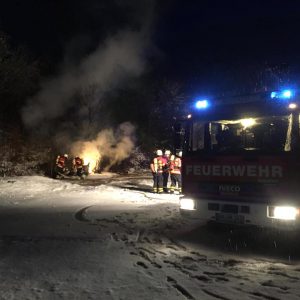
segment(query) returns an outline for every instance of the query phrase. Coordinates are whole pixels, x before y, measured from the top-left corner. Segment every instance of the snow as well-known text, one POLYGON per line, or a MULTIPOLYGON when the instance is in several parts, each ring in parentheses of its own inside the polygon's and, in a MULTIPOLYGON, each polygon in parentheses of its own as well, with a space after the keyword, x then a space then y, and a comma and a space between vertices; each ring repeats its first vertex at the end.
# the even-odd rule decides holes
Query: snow
MULTIPOLYGON (((219 232, 202 227, 195 229, 194 224, 183 219, 179 213, 179 197, 175 195, 158 195, 150 193, 152 180, 149 176, 131 174, 127 176, 106 173, 92 176, 85 180, 55 180, 40 176, 31 176, 4 178, 0 179, 0 230, 2 238, 0 242, 0 299, 226 299, 300 299, 300 266, 293 256, 288 258, 285 252, 282 256, 267 256, 263 241, 268 239, 255 234, 253 241, 249 238, 236 243, 241 237, 231 232, 219 232), (246 249, 241 246, 245 241, 249 244, 246 249), (261 243, 261 248, 254 244, 261 243)), ((278 239, 278 250, 282 244, 278 239)))

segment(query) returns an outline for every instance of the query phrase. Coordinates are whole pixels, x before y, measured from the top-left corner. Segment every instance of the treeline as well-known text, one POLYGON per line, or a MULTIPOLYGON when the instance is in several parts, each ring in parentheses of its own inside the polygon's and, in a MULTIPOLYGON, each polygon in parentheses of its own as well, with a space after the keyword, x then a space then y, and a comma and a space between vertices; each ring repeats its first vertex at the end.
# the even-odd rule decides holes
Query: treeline
POLYGON ((21 108, 24 104, 27 98, 35 93, 39 87, 40 71, 39 61, 32 59, 24 48, 12 48, 10 45, 8 36, 2 32, 0 32, 0 96, 1 102, 0 119, 0 123, 3 127, 7 124, 11 125, 16 124, 20 124, 21 118, 20 114, 21 108))
POLYGON ((1 103, 0 116, 0 157, 0 176, 4 174, 23 173, 18 171, 13 171, 13 166, 25 166, 24 169, 36 170, 54 156, 58 149, 56 144, 49 137, 54 135, 60 130, 65 130, 68 123, 68 129, 74 137, 84 129, 86 138, 92 138, 100 129, 116 126, 125 121, 129 121, 135 125, 137 138, 136 143, 139 151, 148 154, 158 147, 172 148, 173 138, 173 127, 175 118, 187 114, 193 98, 200 95, 216 96, 227 96, 278 88, 282 84, 287 83, 290 77, 290 68, 284 64, 269 65, 233 66, 229 68, 224 65, 216 66, 209 72, 196 67, 186 79, 182 74, 168 74, 158 63, 140 77, 128 82, 123 86, 100 96, 98 86, 88 86, 78 92, 72 101, 73 105, 65 113, 50 124, 41 124, 37 130, 28 129, 23 124, 21 112, 27 100, 38 92, 46 74, 53 77, 53 66, 41 58, 33 58, 27 49, 12 46, 9 38, 4 32, 0 33, 0 99, 1 103), (36 161, 31 166, 28 162, 36 161))
POLYGON ((137 80, 132 80, 126 85, 99 97, 99 89, 94 86, 89 86, 79 91, 72 101, 73 105, 63 115, 47 124, 43 123, 36 128, 26 128, 22 119, 22 109, 26 104, 29 98, 36 94, 44 80, 45 62, 32 57, 26 49, 12 47, 8 36, 0 32, 0 99, 1 103, 0 116, 0 176, 16 174, 20 175, 29 174, 36 171, 54 157, 59 148, 51 137, 57 134, 59 130, 64 131, 68 122, 68 132, 75 137, 78 132, 85 132, 85 138, 92 138, 100 129, 117 126, 124 121, 129 121, 136 127, 136 144, 140 152, 149 154, 157 147, 172 147, 172 128, 174 121, 174 116, 182 113, 185 98, 183 85, 175 81, 160 78, 153 72, 146 73, 137 80))

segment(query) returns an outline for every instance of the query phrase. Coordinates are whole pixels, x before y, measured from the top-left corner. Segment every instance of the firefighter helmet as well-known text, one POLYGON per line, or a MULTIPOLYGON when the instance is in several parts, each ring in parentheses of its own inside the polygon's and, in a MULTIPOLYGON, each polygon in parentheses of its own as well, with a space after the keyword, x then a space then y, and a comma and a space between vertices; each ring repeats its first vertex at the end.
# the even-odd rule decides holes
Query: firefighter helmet
POLYGON ((67 158, 68 158, 68 154, 64 154, 64 157, 67 158))
POLYGON ((167 155, 171 155, 171 151, 169 150, 165 150, 164 154, 167 155))
POLYGON ((158 150, 157 149, 156 154, 160 156, 163 155, 163 154, 162 150, 158 150))

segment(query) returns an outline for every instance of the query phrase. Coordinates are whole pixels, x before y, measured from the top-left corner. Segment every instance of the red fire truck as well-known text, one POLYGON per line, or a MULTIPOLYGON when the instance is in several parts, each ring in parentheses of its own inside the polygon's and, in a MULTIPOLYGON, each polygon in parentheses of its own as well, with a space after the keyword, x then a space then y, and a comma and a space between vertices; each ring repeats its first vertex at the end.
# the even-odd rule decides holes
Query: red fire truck
POLYGON ((300 227, 300 148, 299 121, 300 103, 296 103, 296 91, 284 90, 267 95, 261 94, 232 98, 227 101, 216 101, 200 100, 196 102, 196 108, 192 114, 187 117, 181 132, 184 132, 184 152, 182 172, 183 190, 183 196, 180 202, 180 208, 182 215, 200 220, 243 225, 255 225, 265 227, 280 227, 291 228, 300 227))

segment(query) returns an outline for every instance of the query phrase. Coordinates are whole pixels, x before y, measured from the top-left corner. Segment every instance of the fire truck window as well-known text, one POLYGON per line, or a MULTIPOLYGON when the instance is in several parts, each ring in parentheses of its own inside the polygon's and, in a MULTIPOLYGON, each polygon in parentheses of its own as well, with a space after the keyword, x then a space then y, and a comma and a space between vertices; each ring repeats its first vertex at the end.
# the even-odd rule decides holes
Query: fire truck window
POLYGON ((284 152, 291 151, 292 130, 291 129, 291 116, 271 116, 253 119, 227 120, 214 121, 209 123, 209 132, 205 131, 205 122, 194 122, 191 136, 190 147, 191 151, 196 151, 203 150, 205 146, 204 137, 205 134, 209 134, 211 139, 208 139, 210 146, 206 151, 211 151, 223 153, 234 153, 247 151, 274 152, 284 152))
POLYGON ((211 123, 210 130, 211 137, 211 141, 212 149, 216 148, 218 144, 218 138, 217 140, 218 134, 218 133, 221 129, 221 124, 215 123, 211 123))
POLYGON ((174 136, 174 146, 176 150, 180 151, 184 148, 186 133, 186 131, 183 124, 179 123, 176 123, 173 128, 174 136))
POLYGON ((204 126, 205 128, 204 123, 199 122, 195 122, 193 125, 192 138, 192 151, 196 151, 204 149, 204 126))
POLYGON ((233 150, 237 150, 241 146, 241 142, 240 129, 237 125, 238 124, 222 124, 222 123, 217 127, 218 129, 216 133, 215 131, 215 140, 216 142, 214 146, 213 144, 213 149, 221 151, 233 150))
POLYGON ((272 151, 276 152, 281 151, 288 151, 291 149, 286 145, 289 145, 290 134, 289 132, 290 124, 288 116, 274 117, 260 118, 256 119, 254 123, 246 127, 241 120, 219 121, 212 123, 210 132, 211 136, 211 143, 213 151, 225 152, 248 151, 272 151))

